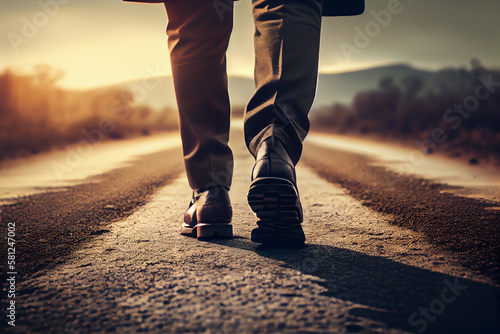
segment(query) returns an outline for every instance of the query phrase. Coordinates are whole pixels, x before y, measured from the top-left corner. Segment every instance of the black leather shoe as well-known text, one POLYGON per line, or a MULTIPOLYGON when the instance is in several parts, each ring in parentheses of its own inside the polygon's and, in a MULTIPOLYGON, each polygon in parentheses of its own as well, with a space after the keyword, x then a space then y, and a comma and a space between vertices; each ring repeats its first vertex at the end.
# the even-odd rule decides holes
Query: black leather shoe
POLYGON ((184 216, 184 222, 181 229, 181 234, 184 235, 196 237, 200 239, 233 237, 231 221, 232 215, 232 209, 227 188, 218 187, 198 190, 193 192, 193 197, 184 216))
POLYGON ((303 214, 296 182, 295 168, 282 143, 277 139, 270 137, 262 142, 258 152, 252 174, 252 180, 248 194, 248 203, 259 219, 257 223, 258 227, 251 232, 251 240, 268 246, 294 248, 304 246, 305 236, 301 226, 303 219, 303 214))

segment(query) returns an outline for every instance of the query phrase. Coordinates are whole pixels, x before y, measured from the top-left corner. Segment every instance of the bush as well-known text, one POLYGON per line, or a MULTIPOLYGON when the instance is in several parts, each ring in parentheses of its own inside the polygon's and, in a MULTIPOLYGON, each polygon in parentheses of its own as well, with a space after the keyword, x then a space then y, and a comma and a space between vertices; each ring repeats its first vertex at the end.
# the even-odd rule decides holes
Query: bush
POLYGON ((446 142, 438 145, 438 150, 451 151, 459 148, 469 153, 476 153, 490 155, 500 158, 500 143, 499 139, 500 125, 500 89, 495 89, 491 92, 484 88, 480 91, 484 94, 490 93, 489 97, 481 101, 470 113, 464 107, 460 113, 455 107, 475 100, 477 87, 483 86, 482 78, 490 78, 495 82, 500 82, 500 72, 496 70, 486 70, 475 61, 471 70, 457 69, 449 69, 436 72, 428 82, 419 77, 405 77, 399 85, 390 77, 381 78, 378 89, 357 93, 351 106, 336 104, 328 108, 323 108, 312 113, 311 118, 312 125, 318 129, 340 133, 353 133, 372 134, 410 140, 429 138, 435 128, 442 128, 447 138, 446 142))
POLYGON ((14 74, 8 70, 0 75, 0 160, 9 157, 36 153, 58 147, 63 147, 68 144, 84 139, 83 131, 98 128, 103 121, 112 124, 113 130, 106 135, 111 139, 118 139, 140 135, 147 135, 153 132, 177 129, 177 116, 175 110, 167 109, 158 112, 147 106, 136 106, 131 92, 125 89, 110 88, 85 91, 76 91, 64 90, 55 86, 55 82, 62 76, 60 71, 54 70, 46 66, 39 66, 34 75, 24 75, 14 74))

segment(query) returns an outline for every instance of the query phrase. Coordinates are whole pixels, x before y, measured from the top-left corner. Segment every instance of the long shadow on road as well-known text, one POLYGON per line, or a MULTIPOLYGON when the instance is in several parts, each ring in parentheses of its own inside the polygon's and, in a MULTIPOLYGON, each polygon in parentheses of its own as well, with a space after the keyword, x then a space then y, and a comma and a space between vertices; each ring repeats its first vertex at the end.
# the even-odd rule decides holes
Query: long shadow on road
MULTIPOLYGON (((308 244, 304 249, 271 249, 260 246, 255 250, 260 256, 285 262, 286 266, 309 275, 317 276, 324 280, 324 285, 327 290, 323 294, 334 298, 360 304, 348 311, 353 315, 383 322, 390 327, 412 332, 425 333, 500 333, 499 313, 500 289, 495 286, 399 263, 389 259, 331 246, 308 244)), ((248 250, 255 249, 255 245, 246 239, 234 239, 215 242, 222 245, 248 250)))

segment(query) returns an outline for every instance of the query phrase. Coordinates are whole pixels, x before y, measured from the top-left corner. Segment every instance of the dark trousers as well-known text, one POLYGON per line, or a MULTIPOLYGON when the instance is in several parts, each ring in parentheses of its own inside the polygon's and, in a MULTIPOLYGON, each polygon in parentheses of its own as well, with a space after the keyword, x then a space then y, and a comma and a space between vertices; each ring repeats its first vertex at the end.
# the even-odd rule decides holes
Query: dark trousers
MULTIPOLYGON (((167 31, 174 83, 180 119, 180 127, 186 171, 190 185, 193 189, 201 189, 217 185, 230 187, 233 173, 233 156, 229 147, 230 105, 227 89, 226 52, 233 24, 232 2, 224 1, 225 7, 214 6, 214 2, 207 0, 165 1, 168 18, 167 31)), ((246 108, 244 123, 245 140, 249 151, 255 156, 262 141, 270 136, 281 141, 295 164, 299 161, 302 150, 302 143, 309 130, 308 114, 314 99, 317 81, 322 0, 253 0, 253 12, 255 23, 255 77, 256 89, 246 108)))

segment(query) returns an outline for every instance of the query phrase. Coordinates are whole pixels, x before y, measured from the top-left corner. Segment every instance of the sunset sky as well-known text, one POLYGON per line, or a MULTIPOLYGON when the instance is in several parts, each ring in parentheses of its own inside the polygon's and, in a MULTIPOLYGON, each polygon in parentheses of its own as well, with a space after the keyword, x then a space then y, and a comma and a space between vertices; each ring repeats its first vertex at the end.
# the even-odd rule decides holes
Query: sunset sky
MULTIPOLYGON (((165 31, 167 21, 163 5, 124 3, 118 0, 35 0, 31 1, 2 1, 0 5, 1 62, 0 69, 11 68, 21 71, 28 71, 34 64, 48 64, 67 73, 60 83, 64 87, 79 88, 90 88, 145 77, 170 73, 165 31)), ((334 18, 324 18, 323 25, 321 60, 321 71, 327 73, 344 71, 385 64, 406 62, 423 69, 438 69, 444 67, 468 66, 471 58, 478 57, 485 66, 500 68, 500 0, 401 0, 397 13, 392 14, 389 21, 383 24, 378 23, 372 13, 387 10, 390 0, 368 0, 365 14, 356 17, 334 18), (359 31, 366 32, 366 27, 371 28, 369 39, 362 45, 356 36, 359 31), (356 52, 347 57, 344 51, 349 46, 356 47, 356 52)), ((253 26, 250 8, 251 0, 241 0, 235 4, 235 26, 228 56, 229 73, 251 77, 253 72, 253 26)))

